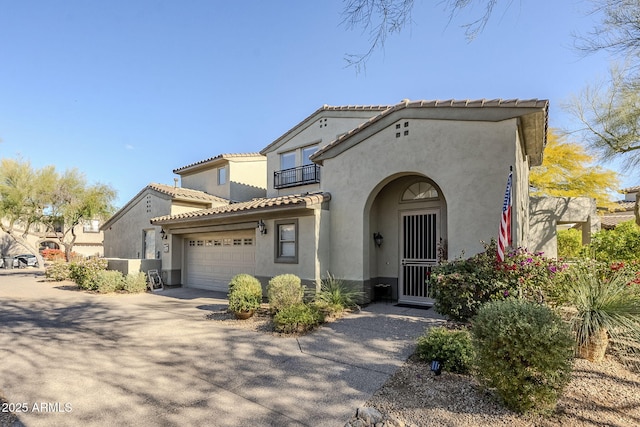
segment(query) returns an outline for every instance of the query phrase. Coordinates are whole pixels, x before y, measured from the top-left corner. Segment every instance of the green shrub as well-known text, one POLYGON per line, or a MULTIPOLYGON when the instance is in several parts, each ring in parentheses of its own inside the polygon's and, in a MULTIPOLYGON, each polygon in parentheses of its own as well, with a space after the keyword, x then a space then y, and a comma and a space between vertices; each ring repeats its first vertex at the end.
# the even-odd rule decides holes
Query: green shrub
POLYGON ((262 300, 262 288, 258 279, 248 274, 240 274, 233 277, 229 285, 229 291, 228 295, 229 303, 229 310, 233 312, 238 313, 253 311, 260 307, 262 300))
POLYGON ((124 285, 123 290, 129 293, 139 293, 147 291, 147 275, 143 272, 139 272, 137 273, 131 273, 127 275, 124 279, 124 285))
POLYGON ((532 254, 521 248, 514 249, 505 254, 504 262, 497 261, 497 247, 494 239, 489 245, 485 244, 485 251, 465 260, 460 259, 444 263, 434 268, 431 277, 435 279, 433 285, 436 311, 455 320, 466 321, 475 315, 480 307, 488 301, 503 299, 512 296, 518 296, 532 301, 543 302, 554 289, 562 271, 566 269, 566 265, 551 259, 545 259, 541 253, 532 254))
POLYGON ((640 260, 640 228, 633 220, 618 224, 614 230, 601 230, 593 235, 589 248, 591 252, 597 260, 610 262, 615 261, 621 261, 640 260))
POLYGON ((283 308, 274 315, 273 321, 275 331, 283 333, 304 333, 318 326, 323 320, 321 313, 315 306, 302 303, 291 305, 283 308))
POLYGON ((485 245, 485 251, 465 260, 459 259, 444 263, 433 269, 431 277, 435 279, 433 286, 433 293, 435 301, 434 307, 437 312, 456 320, 465 321, 475 315, 482 304, 495 298, 500 297, 507 291, 506 284, 497 280, 496 275, 496 255, 497 247, 494 240, 490 245, 485 245))
POLYGON ((270 306, 275 313, 285 307, 303 302, 304 290, 299 277, 292 274, 284 274, 273 277, 269 282, 267 289, 267 294, 270 306))
POLYGON ((474 357, 474 352, 470 334, 466 329, 458 330, 452 330, 445 327, 434 327, 427 330, 422 336, 418 338, 416 352, 421 359, 427 362, 434 360, 440 361, 443 370, 450 372, 465 374, 470 371, 474 357))
POLYGON ((110 293, 118 291, 124 289, 124 277, 120 271, 108 270, 98 271, 96 278, 96 282, 95 289, 100 293, 110 293))
POLYGON ((57 260, 48 266, 45 272, 45 277, 50 280, 55 281, 59 281, 70 280, 70 264, 63 260, 57 260))
POLYGON ((494 389, 507 407, 518 412, 547 412, 553 409, 564 388, 570 380, 574 347, 574 340, 568 325, 548 307, 527 301, 515 299, 489 302, 482 307, 473 321, 471 332, 476 355, 476 372, 480 381, 487 386, 494 389))
POLYGON ((581 256, 583 248, 582 241, 582 232, 574 227, 569 229, 557 231, 557 244, 558 252, 557 254, 559 258, 577 258, 581 256))
POLYGON ((101 271, 106 270, 108 261, 103 258, 89 258, 70 263, 70 279, 76 283, 81 289, 90 290, 97 290, 97 282, 98 272, 101 271))
POLYGON ((328 273, 326 278, 321 281, 319 290, 315 297, 318 306, 324 308, 333 313, 341 312, 345 309, 357 307, 359 300, 363 298, 364 293, 355 289, 354 286, 350 285, 328 273))

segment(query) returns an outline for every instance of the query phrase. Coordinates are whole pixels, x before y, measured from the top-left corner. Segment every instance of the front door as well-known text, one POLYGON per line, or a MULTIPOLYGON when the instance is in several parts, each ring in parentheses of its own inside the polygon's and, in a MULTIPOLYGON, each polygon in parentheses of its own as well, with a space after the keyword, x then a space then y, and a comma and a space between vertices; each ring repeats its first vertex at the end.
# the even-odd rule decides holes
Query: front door
POLYGON ((433 209, 432 210, 401 212, 400 265, 400 275, 398 295, 399 302, 426 305, 433 304, 429 282, 432 267, 437 264, 438 250, 437 244, 440 232, 439 210, 433 209))

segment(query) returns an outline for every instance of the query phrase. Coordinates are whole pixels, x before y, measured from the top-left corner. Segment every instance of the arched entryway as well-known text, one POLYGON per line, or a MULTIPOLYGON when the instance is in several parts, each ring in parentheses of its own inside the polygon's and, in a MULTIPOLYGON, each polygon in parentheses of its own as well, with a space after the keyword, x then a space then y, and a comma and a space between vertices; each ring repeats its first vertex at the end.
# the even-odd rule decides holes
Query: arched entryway
POLYGON ((382 183, 378 192, 372 195, 368 222, 371 239, 371 249, 369 253, 369 274, 374 292, 388 287, 392 297, 402 303, 427 305, 433 303, 430 282, 431 268, 446 257, 447 223, 446 201, 438 185, 426 176, 412 174, 392 178, 386 183, 382 183), (373 235, 382 236, 382 242, 373 240, 373 235))

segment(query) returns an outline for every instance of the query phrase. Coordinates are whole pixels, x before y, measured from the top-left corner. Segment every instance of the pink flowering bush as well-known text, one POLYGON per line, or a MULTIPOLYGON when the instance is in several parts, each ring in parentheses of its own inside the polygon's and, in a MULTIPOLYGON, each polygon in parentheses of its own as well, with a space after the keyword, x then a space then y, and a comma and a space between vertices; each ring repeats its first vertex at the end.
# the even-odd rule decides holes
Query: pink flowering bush
POLYGON ((466 321, 475 315, 480 307, 488 301, 517 297, 541 303, 546 301, 554 293, 558 283, 562 281, 567 266, 561 262, 546 258, 540 253, 533 254, 521 248, 515 249, 506 253, 504 263, 497 260, 497 243, 493 240, 489 244, 485 244, 485 251, 468 258, 446 262, 435 268, 432 275, 436 311, 457 321, 466 321))

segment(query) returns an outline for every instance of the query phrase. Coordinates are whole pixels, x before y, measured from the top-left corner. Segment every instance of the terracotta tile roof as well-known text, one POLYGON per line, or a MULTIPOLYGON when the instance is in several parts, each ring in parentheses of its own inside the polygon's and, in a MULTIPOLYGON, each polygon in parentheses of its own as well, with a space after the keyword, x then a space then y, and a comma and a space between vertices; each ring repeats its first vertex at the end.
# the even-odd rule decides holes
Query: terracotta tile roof
MULTIPOLYGON (((404 109, 411 108, 515 108, 513 107, 543 109, 548 112, 548 100, 531 99, 527 100, 513 99, 509 100, 495 99, 489 100, 485 99, 471 100, 425 100, 411 101, 406 99, 395 105, 385 109, 379 114, 362 123, 361 125, 342 135, 332 142, 319 150, 311 156, 311 160, 317 159, 329 150, 355 134, 368 127, 394 112, 404 109)), ((546 136, 547 125, 545 117, 545 134, 546 136)))
POLYGON ((635 217, 633 211, 625 213, 624 212, 609 214, 600 217, 601 223, 602 228, 609 229, 613 229, 617 225, 623 222, 626 222, 634 219, 635 217))
POLYGON ((239 158, 260 157, 258 158, 265 157, 259 153, 229 153, 225 154, 220 154, 216 156, 197 162, 178 168, 172 171, 177 174, 191 168, 224 159, 235 159, 239 158))
POLYGON ((268 198, 258 198, 246 202, 234 203, 227 205, 213 208, 194 211, 173 215, 168 215, 150 219, 153 224, 179 220, 202 219, 209 217, 214 217, 219 215, 241 213, 258 210, 277 208, 300 207, 308 207, 326 202, 331 199, 330 193, 322 192, 291 195, 268 198))
POLYGON ((173 199, 196 202, 201 202, 204 204, 208 202, 216 202, 228 204, 229 200, 200 191, 175 186, 156 183, 151 183, 145 187, 133 197, 101 226, 102 231, 103 230, 107 229, 116 221, 130 209, 134 201, 142 195, 148 190, 152 190, 167 195, 173 199))
POLYGON ((185 199, 201 201, 213 201, 230 203, 230 200, 216 196, 197 190, 156 183, 151 183, 144 189, 151 189, 170 196, 177 199, 185 199))
POLYGON ((636 186, 627 188, 621 190, 621 192, 626 194, 627 193, 631 193, 640 192, 640 186, 636 186))
POLYGON ((618 212, 619 211, 633 211, 635 206, 635 202, 633 201, 628 201, 622 200, 624 201, 620 201, 616 202, 616 206, 614 207, 614 211, 618 212))

